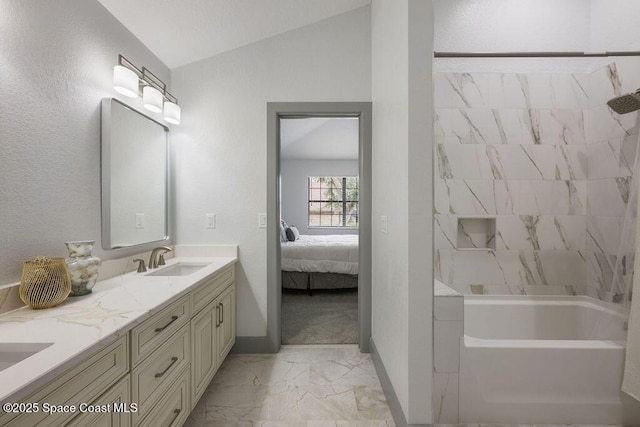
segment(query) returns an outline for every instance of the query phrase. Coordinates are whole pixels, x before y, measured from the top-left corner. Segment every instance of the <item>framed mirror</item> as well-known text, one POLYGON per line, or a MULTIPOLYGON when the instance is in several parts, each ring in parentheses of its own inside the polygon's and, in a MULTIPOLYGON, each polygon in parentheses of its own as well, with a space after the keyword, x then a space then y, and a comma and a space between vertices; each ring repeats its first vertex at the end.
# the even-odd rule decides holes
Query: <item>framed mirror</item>
POLYGON ((105 98, 102 102, 101 176, 102 180, 102 245, 104 249, 114 249, 125 248, 152 243, 159 243, 168 239, 168 188, 169 172, 168 127, 113 98, 105 98))

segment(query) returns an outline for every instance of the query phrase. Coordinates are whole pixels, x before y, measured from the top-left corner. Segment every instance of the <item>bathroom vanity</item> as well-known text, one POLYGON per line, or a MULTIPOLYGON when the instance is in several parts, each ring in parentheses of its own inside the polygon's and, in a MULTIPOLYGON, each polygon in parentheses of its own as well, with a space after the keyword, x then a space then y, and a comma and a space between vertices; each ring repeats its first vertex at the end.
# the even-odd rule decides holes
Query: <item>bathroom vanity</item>
POLYGON ((168 261, 166 266, 148 273, 130 273, 100 282, 89 296, 78 298, 70 298, 58 307, 46 310, 33 310, 25 307, 0 316, 0 400, 4 408, 0 415, 0 426, 64 425, 137 426, 182 425, 213 377, 235 342, 235 257, 175 258, 168 261))

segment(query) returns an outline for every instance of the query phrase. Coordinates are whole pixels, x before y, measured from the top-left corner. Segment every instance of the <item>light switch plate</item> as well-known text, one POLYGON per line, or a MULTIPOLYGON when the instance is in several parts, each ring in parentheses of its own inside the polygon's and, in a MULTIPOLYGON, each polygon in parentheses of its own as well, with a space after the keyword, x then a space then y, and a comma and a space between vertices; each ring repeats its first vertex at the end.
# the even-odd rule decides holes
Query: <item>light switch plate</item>
POLYGON ((258 216, 258 228, 266 228, 267 226, 267 214, 265 213, 259 213, 258 216))
POLYGON ((216 228, 215 227, 215 214, 213 213, 209 213, 205 215, 205 228, 212 229, 216 228))
POLYGON ((138 229, 144 229, 145 227, 145 214, 143 213, 136 213, 135 216, 135 228, 138 229))

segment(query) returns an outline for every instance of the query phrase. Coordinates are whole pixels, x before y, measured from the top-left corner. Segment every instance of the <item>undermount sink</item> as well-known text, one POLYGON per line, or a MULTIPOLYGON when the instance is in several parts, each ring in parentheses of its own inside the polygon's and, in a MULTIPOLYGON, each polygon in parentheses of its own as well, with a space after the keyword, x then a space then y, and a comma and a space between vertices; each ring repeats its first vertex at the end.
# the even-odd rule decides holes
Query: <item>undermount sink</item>
POLYGON ((54 343, 0 343, 0 371, 8 368, 45 349, 54 343))
POLYGON ((180 263, 165 267, 161 269, 147 274, 147 276, 186 276, 196 272, 205 267, 209 265, 209 263, 178 262, 180 263))

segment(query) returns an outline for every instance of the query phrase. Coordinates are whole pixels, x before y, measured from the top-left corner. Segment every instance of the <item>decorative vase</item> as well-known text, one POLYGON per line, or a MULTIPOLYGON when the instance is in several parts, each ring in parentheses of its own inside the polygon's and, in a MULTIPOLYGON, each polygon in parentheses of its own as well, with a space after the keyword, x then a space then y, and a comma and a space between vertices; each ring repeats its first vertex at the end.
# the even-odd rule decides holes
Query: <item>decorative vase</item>
POLYGON ((65 260, 71 281, 71 292, 69 296, 81 296, 91 293, 98 276, 98 271, 101 261, 98 257, 92 256, 92 251, 95 241, 75 241, 65 242, 68 251, 69 257, 65 260))
POLYGON ((43 309, 53 307, 61 303, 68 297, 71 290, 71 284, 66 264, 64 258, 57 258, 53 259, 46 257, 38 257, 23 263, 23 271, 21 281, 19 287, 19 295, 21 300, 27 305, 35 309, 43 309))

